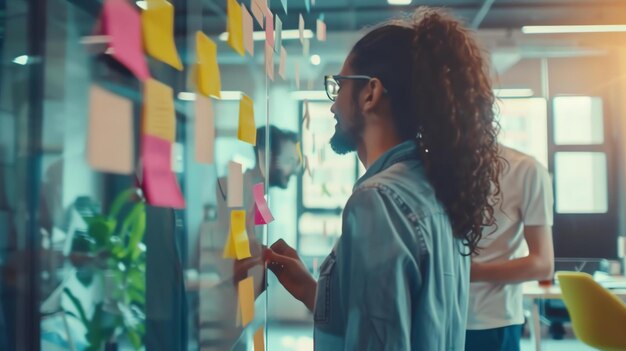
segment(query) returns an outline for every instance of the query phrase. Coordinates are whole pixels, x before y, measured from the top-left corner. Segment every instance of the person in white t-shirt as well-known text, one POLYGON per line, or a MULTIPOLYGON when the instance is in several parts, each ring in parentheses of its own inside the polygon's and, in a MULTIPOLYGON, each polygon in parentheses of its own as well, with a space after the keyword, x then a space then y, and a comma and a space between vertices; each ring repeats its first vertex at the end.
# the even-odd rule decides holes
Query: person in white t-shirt
POLYGON ((527 281, 551 279, 554 268, 554 258, 552 237, 553 211, 553 196, 551 180, 547 170, 533 157, 507 147, 500 145, 500 154, 506 162, 500 178, 501 200, 494 208, 495 225, 483 230, 484 235, 479 244, 479 253, 472 258, 469 307, 465 351, 516 351, 520 349, 521 326, 524 321, 521 283, 527 281))

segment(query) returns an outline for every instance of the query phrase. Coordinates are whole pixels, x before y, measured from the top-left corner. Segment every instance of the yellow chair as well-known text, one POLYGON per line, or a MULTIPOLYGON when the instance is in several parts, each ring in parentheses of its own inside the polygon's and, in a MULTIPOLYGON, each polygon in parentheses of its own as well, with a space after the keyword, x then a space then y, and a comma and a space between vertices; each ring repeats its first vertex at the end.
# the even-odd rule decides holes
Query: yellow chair
POLYGON ((626 351, 626 304, 616 296, 595 282, 590 274, 578 272, 557 272, 557 276, 562 292, 562 296, 571 319, 574 332, 577 338, 592 347, 605 351, 626 351))

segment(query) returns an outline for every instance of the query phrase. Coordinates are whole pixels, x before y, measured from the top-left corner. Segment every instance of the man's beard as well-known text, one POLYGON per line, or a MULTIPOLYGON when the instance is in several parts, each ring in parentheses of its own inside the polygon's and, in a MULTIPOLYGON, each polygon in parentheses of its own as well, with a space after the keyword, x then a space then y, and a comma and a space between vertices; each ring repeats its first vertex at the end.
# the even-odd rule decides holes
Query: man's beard
POLYGON ((338 154, 341 155, 356 151, 359 137, 362 131, 363 127, 363 118, 357 115, 355 119, 355 124, 350 129, 346 130, 342 130, 338 122, 334 135, 330 138, 330 145, 333 151, 338 154))

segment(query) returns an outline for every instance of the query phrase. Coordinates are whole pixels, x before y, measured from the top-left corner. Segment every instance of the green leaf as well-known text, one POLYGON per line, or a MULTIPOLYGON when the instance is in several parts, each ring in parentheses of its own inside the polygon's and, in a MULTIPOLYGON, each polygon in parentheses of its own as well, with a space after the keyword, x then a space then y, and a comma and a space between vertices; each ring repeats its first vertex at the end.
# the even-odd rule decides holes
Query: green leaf
POLYGON ((141 348, 142 344, 141 336, 136 332, 130 328, 127 328, 127 333, 129 340, 130 338, 131 343, 135 349, 135 350, 139 350, 141 348))
POLYGON ((111 220, 102 216, 98 216, 93 218, 90 222, 88 231, 90 236, 93 237, 96 242, 97 248, 107 247, 111 234, 115 227, 115 220, 111 220))
POLYGON ((129 242, 128 246, 128 250, 132 256, 132 260, 136 260, 141 255, 142 251, 139 245, 142 242, 145 231, 146 225, 146 218, 145 207, 143 207, 141 212, 133 225, 129 242))
POLYGON ((132 188, 124 191, 117 195, 112 204, 109 213, 109 218, 117 218, 118 215, 125 203, 129 201, 132 195, 136 193, 136 188, 132 188))
POLYGON ((85 326, 86 327, 88 327, 90 323, 89 322, 86 315, 81 303, 73 294, 68 288, 64 288, 63 290, 77 310, 79 314, 80 319, 85 326))

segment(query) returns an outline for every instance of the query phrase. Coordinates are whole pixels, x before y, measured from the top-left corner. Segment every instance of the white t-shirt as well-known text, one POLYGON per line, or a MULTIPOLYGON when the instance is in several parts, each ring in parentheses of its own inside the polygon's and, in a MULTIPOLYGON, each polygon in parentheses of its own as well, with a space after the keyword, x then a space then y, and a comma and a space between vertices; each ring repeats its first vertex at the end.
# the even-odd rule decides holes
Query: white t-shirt
MULTIPOLYGON (((483 237, 479 243, 480 253, 472 259, 476 262, 502 262, 526 256, 528 252, 523 230, 525 225, 532 226, 551 226, 553 222, 553 197, 551 180, 547 171, 537 160, 530 156, 501 145, 501 155, 508 163, 501 174, 500 181, 502 200, 496 205, 494 214, 497 226, 483 229, 483 237)), ((523 324, 522 284, 506 284, 487 282, 470 283, 470 293, 467 330, 479 330, 497 328, 512 325, 523 324)))

